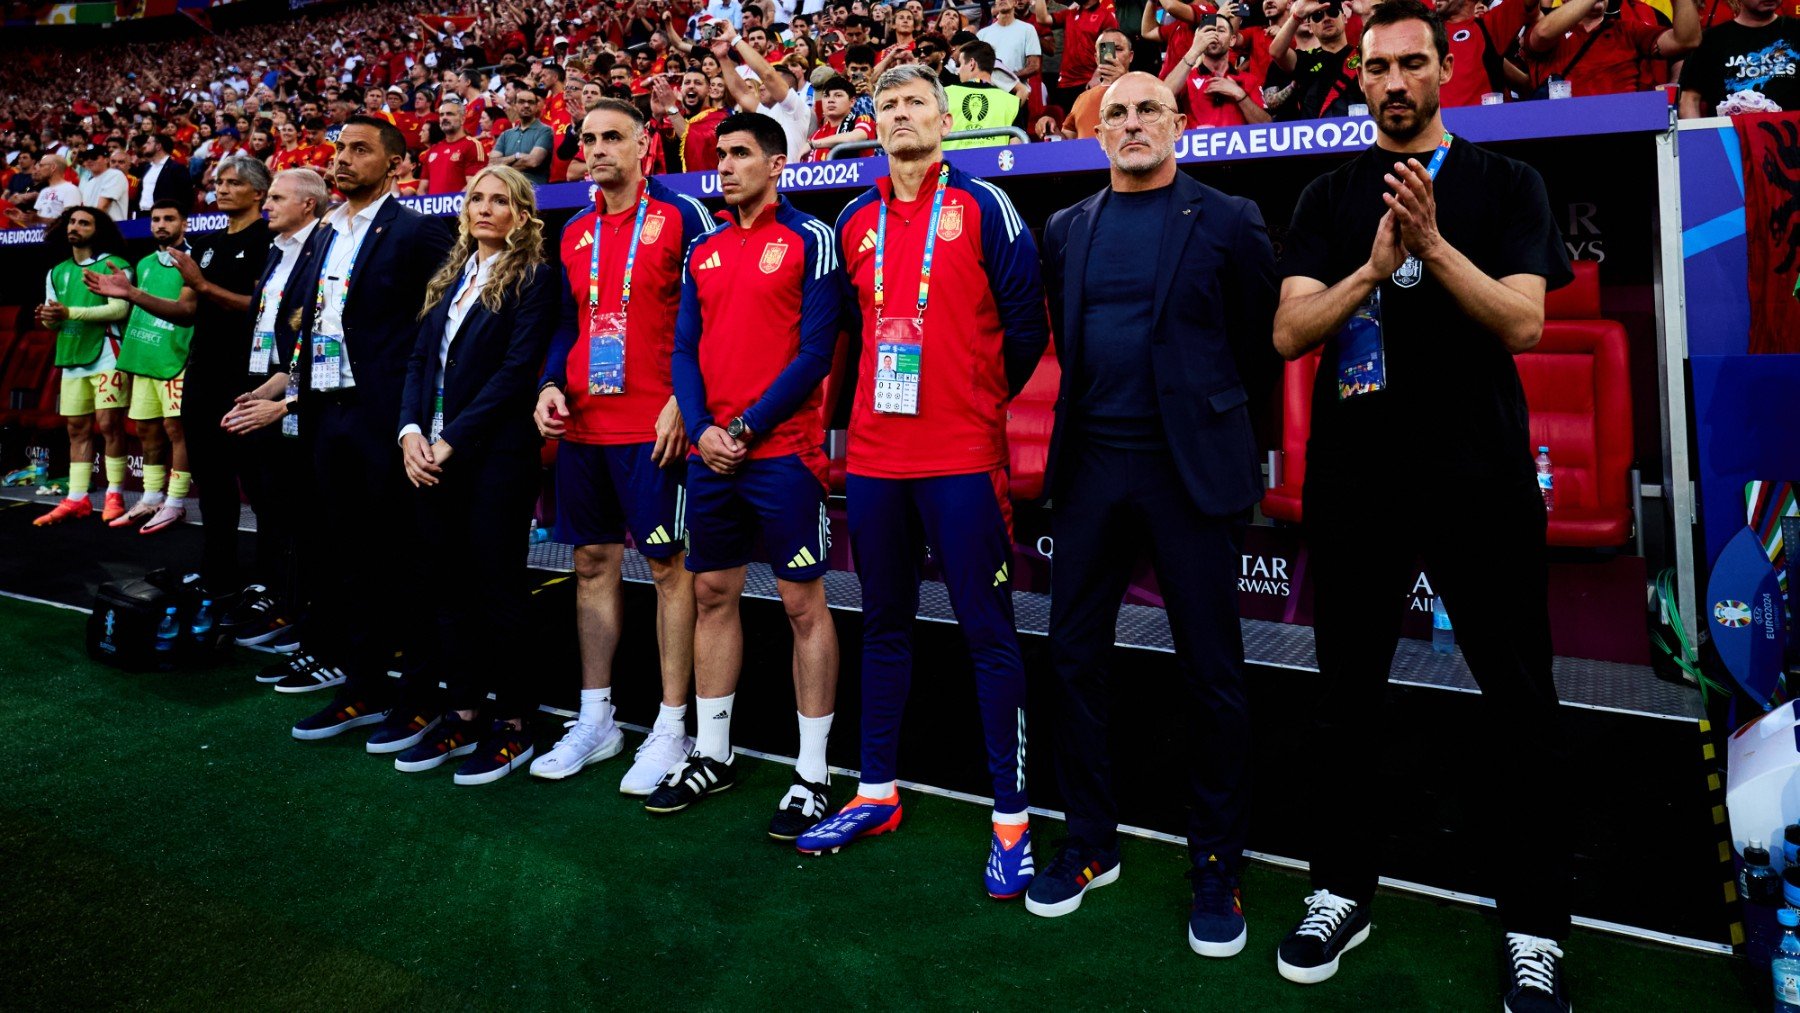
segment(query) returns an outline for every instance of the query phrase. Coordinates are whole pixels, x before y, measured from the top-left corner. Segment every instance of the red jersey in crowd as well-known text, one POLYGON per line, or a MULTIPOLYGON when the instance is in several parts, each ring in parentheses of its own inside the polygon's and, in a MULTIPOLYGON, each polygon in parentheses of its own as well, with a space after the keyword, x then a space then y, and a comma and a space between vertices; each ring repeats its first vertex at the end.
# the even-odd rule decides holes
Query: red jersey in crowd
MULTIPOLYGON (((876 130, 872 119, 864 115, 854 115, 837 123, 825 122, 811 136, 809 140, 818 141, 843 133, 853 133, 860 134, 863 140, 875 140, 876 130)), ((825 161, 830 153, 829 149, 821 148, 810 148, 806 157, 807 161, 825 161)), ((863 151, 840 157, 860 157, 873 154, 872 148, 863 151)))
POLYGON ((1196 32, 1195 26, 1170 15, 1168 20, 1159 24, 1158 31, 1164 47, 1163 61, 1157 77, 1164 78, 1172 71, 1176 63, 1183 59, 1192 45, 1196 32))
POLYGON ((689 250, 674 341, 673 382, 689 438, 695 441, 710 424, 724 427, 740 414, 757 437, 749 452, 751 460, 799 454, 824 485, 829 478, 823 451, 822 382, 831 368, 840 323, 841 291, 835 243, 830 227, 779 199, 746 228, 739 225, 734 208, 717 215, 727 223, 700 237, 689 250))
POLYGON ((459 193, 465 189, 468 180, 486 164, 480 144, 467 136, 455 141, 443 141, 428 148, 421 159, 426 194, 459 193))
POLYGON ((1531 58, 1530 69, 1534 86, 1543 84, 1552 75, 1568 78, 1574 98, 1638 91, 1642 72, 1641 63, 1656 57, 1657 41, 1665 29, 1649 26, 1631 18, 1607 18, 1591 33, 1579 23, 1548 53, 1528 52, 1531 58), (1592 35, 1592 44, 1582 51, 1592 35))
POLYGON ((1440 102, 1443 107, 1479 105, 1483 94, 1496 91, 1504 93, 1507 89, 1504 85, 1497 87, 1489 78, 1484 61, 1491 37, 1493 47, 1501 53, 1509 49, 1523 27, 1532 0, 1508 0, 1478 17, 1461 19, 1445 25, 1451 55, 1454 59, 1452 79, 1440 88, 1440 102))
POLYGON ((725 110, 714 108, 688 118, 688 129, 681 146, 682 172, 708 171, 718 169, 717 147, 717 132, 719 124, 728 117, 725 110))
POLYGON ((670 359, 681 292, 683 259, 688 244, 708 229, 710 219, 704 206, 650 178, 643 192, 648 202, 633 264, 630 304, 626 307, 623 394, 589 395, 590 329, 593 315, 617 313, 621 308, 625 270, 638 211, 636 202, 617 214, 599 214, 593 207, 576 216, 563 229, 559 246, 564 292, 560 327, 552 339, 544 380, 562 386, 570 411, 564 439, 583 444, 618 445, 653 441, 655 422, 671 396, 670 359), (597 302, 591 313, 589 303, 590 272, 596 240, 599 244, 597 302))
POLYGON ((486 107, 485 97, 479 96, 465 105, 464 125, 464 132, 471 137, 479 136, 483 113, 486 107))
POLYGON ((1096 42, 1101 31, 1119 26, 1111 0, 1102 0, 1093 10, 1085 10, 1077 6, 1066 7, 1054 13, 1053 18, 1063 30, 1062 61, 1058 79, 1058 88, 1084 87, 1096 71, 1096 42))
POLYGON ((1224 96, 1206 94, 1206 84, 1216 76, 1226 78, 1237 83, 1257 107, 1263 107, 1262 81, 1247 70, 1229 69, 1224 75, 1214 75, 1202 64, 1193 68, 1186 82, 1185 95, 1189 112, 1188 128, 1238 126, 1247 123, 1241 104, 1224 96))
POLYGON ((289 168, 310 167, 329 169, 335 156, 335 147, 327 142, 316 145, 302 145, 279 153, 271 162, 271 169, 278 172, 289 168))
POLYGON ((891 180, 885 176, 846 207, 835 224, 840 256, 855 293, 846 315, 862 336, 848 446, 848 472, 874 478, 918 478, 992 471, 1007 465, 1006 403, 1035 367, 1048 340, 1048 323, 1039 262, 1033 239, 1009 198, 994 185, 951 167, 939 222, 919 356, 917 415, 877 413, 873 402, 878 350, 873 270, 881 202, 889 204, 883 271, 884 319, 915 318, 923 255, 940 167, 933 165, 913 201, 894 201, 891 180))

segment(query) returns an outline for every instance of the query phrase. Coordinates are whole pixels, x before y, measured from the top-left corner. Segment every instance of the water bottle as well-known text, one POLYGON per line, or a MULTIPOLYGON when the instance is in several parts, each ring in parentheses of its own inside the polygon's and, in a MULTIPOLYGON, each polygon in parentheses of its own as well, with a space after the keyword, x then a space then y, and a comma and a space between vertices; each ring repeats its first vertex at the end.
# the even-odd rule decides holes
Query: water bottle
POLYGON ((1546 511, 1551 512, 1554 508, 1554 480, 1551 460, 1547 446, 1540 446, 1535 460, 1537 480, 1546 511))
POLYGON ((1455 653, 1455 639, 1451 622, 1441 597, 1433 599, 1432 612, 1432 649, 1435 654, 1450 655, 1455 653))
POLYGON ((529 544, 540 544, 548 541, 550 537, 548 530, 540 526, 534 519, 531 523, 529 535, 529 544))
POLYGON ((1771 865, 1769 853, 1760 840, 1751 840, 1743 852, 1744 866, 1739 878, 1739 892, 1743 900, 1746 931, 1746 956, 1759 968, 1772 959, 1780 935, 1775 913, 1783 905, 1783 882, 1771 865))
POLYGON ((203 599, 199 610, 194 617, 190 626, 190 633, 194 641, 204 647, 214 628, 215 622, 212 610, 212 601, 208 599, 203 599))
POLYGON ((174 667, 176 651, 181 631, 181 625, 177 617, 177 608, 168 607, 164 616, 157 627, 154 648, 156 667, 160 670, 169 670, 174 667))
POLYGON ((1790 824, 1783 831, 1782 864, 1783 868, 1791 867, 1800 864, 1800 824, 1790 824))
POLYGON ((1800 910, 1788 906, 1778 912, 1781 936, 1776 956, 1771 965, 1774 989, 1773 1008, 1777 1013, 1800 1013, 1800 935, 1796 931, 1800 926, 1800 910))

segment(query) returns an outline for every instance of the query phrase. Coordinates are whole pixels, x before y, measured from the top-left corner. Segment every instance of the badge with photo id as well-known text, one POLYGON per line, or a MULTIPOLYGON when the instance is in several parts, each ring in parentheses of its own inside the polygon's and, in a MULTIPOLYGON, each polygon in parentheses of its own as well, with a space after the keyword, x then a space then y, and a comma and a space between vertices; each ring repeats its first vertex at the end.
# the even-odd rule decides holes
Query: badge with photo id
POLYGON ((336 336, 315 336, 313 340, 313 359, 311 377, 311 388, 320 391, 339 390, 342 385, 343 348, 341 338, 336 336))
POLYGON ((444 427, 444 393, 441 387, 436 390, 434 401, 434 408, 427 440, 428 444, 434 444, 438 442, 444 427))
MULTIPOLYGON (((281 434, 286 437, 297 437, 299 433, 299 419, 291 411, 281 417, 280 428, 281 434)), ((297 380, 290 377, 285 394, 285 399, 293 399, 298 397, 299 389, 297 380)))
POLYGON ((1385 353, 1381 324, 1380 290, 1378 286, 1355 311, 1337 335, 1338 364, 1337 379, 1339 400, 1345 400, 1382 390, 1386 388, 1385 353))
POLYGON ((271 363, 275 338, 271 331, 258 331, 254 333, 249 362, 249 373, 257 375, 264 375, 268 373, 271 363))
POLYGON ((624 394, 625 388, 626 316, 621 312, 591 315, 589 346, 587 391, 590 396, 616 395, 624 394))
POLYGON ((919 389, 922 345, 922 320, 915 318, 891 318, 878 321, 876 329, 877 350, 874 379, 874 410, 878 413, 917 416, 919 409, 919 389))

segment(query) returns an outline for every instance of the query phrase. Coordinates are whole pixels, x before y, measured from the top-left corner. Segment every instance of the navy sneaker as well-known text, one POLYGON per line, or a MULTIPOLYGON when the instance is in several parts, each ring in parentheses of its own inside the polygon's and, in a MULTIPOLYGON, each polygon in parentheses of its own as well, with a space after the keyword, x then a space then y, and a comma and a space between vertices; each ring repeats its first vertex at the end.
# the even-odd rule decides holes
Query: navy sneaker
POLYGON ((1561 975, 1562 950, 1558 941, 1548 938, 1508 932, 1505 938, 1510 952, 1511 979, 1503 1001, 1503 1009, 1508 1013, 1569 1013, 1571 1006, 1561 975))
POLYGON ((417 772, 434 769, 454 757, 467 755, 474 752, 479 744, 480 730, 475 722, 462 720, 454 712, 445 715, 418 743, 400 753, 394 761, 395 770, 402 772, 417 772))
POLYGON ((681 811, 702 798, 728 790, 735 785, 737 780, 733 767, 734 755, 721 762, 695 751, 679 766, 669 771, 644 803, 644 809, 655 814, 669 814, 681 811))
POLYGON ((1342 954, 1359 945, 1368 938, 1372 925, 1365 906, 1325 890, 1317 890, 1306 898, 1308 913, 1279 945, 1277 957, 1278 970, 1283 978, 1303 985, 1325 981, 1336 973, 1342 954))
POLYGON ((385 754, 402 752, 420 743, 431 729, 437 726, 441 719, 436 713, 413 707, 395 707, 388 716, 372 733, 366 743, 366 751, 371 754, 385 754))
POLYGON ((1191 950, 1203 956, 1220 958, 1234 956, 1243 950, 1247 940, 1247 928, 1241 901, 1241 883, 1215 855, 1209 855, 1206 863, 1190 871, 1189 875, 1193 883, 1193 903, 1188 930, 1188 940, 1191 950))
POLYGON ((292 728, 292 737, 302 740, 318 740, 332 737, 351 729, 381 722, 388 716, 389 711, 372 704, 359 696, 341 695, 324 708, 296 723, 292 728))
POLYGON ((1037 875, 1031 883, 1026 896, 1026 908, 1030 913, 1044 917, 1057 917, 1071 913, 1079 907, 1086 890, 1114 883, 1120 875, 1119 850, 1102 851, 1075 840, 1064 842, 1044 873, 1037 875))
POLYGON ((475 785, 489 783, 503 778, 515 768, 529 764, 535 754, 533 743, 529 733, 523 729, 512 727, 509 722, 493 721, 488 734, 482 737, 470 758, 457 768, 453 778, 454 783, 460 785, 475 785))

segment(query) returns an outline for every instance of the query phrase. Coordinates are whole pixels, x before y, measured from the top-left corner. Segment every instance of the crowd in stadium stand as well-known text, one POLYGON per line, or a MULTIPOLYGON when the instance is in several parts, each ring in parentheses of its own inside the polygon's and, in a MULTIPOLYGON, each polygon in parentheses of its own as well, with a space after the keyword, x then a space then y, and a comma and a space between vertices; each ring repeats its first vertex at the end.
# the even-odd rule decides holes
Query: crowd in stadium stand
MULTIPOLYGON (((243 150, 277 170, 299 166, 327 169, 338 129, 355 112, 372 113, 401 127, 413 151, 402 193, 460 192, 475 166, 513 164, 538 184, 584 178, 572 127, 579 111, 606 95, 637 102, 664 140, 650 155, 650 173, 711 169, 710 139, 720 119, 739 108, 773 114, 788 132, 792 159, 823 159, 836 144, 873 141, 868 87, 888 66, 917 61, 931 66, 953 91, 957 128, 996 130, 962 145, 1017 143, 997 128, 1020 127, 1032 142, 1092 137, 1102 88, 1128 69, 1149 70, 1168 80, 1194 128, 1357 114, 1358 41, 1371 0, 1260 0, 1260 5, 1160 0, 1080 0, 1067 7, 1040 0, 1006 0, 929 8, 924 1, 796 0, 582 0, 539 7, 520 0, 447 7, 427 0, 397 0, 175 42, 37 48, 16 52, 0 71, 0 188, 7 226, 46 224, 78 198, 120 219, 149 212, 144 180, 204 211, 215 201, 212 166, 243 150)), ((1442 93, 1445 106, 1617 93, 1677 85, 1683 116, 1800 108, 1800 28, 1770 0, 1504 0, 1491 6, 1469 0, 1438 0, 1437 9, 1450 28, 1456 75, 1442 93)))

